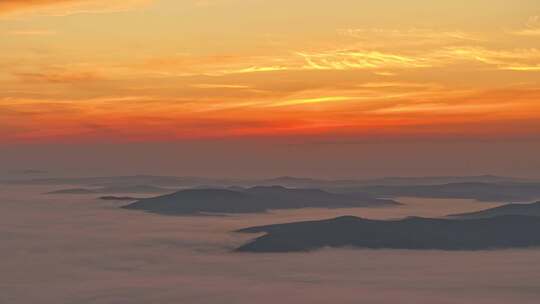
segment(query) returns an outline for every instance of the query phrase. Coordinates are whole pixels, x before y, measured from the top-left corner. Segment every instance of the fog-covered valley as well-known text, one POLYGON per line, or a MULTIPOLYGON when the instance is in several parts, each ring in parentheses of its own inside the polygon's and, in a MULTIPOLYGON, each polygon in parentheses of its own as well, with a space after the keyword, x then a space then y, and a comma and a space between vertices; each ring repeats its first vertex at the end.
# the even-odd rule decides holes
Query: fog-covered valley
POLYGON ((481 210, 502 204, 454 199, 398 198, 403 205, 389 208, 323 209, 306 209, 271 211, 266 213, 216 216, 167 216, 122 209, 123 202, 98 200, 95 194, 75 195, 43 195, 59 186, 3 185, 0 193, 2 232, 0 274, 0 301, 7 303, 234 303, 331 303, 517 303, 536 303, 540 293, 540 267, 537 262, 540 257, 540 249, 459 252, 398 250, 324 249, 309 253, 265 254, 234 253, 233 249, 250 240, 255 236, 231 232, 244 227, 307 220, 323 219, 346 215, 354 215, 367 218, 386 219, 410 216, 440 217, 445 215, 481 210))

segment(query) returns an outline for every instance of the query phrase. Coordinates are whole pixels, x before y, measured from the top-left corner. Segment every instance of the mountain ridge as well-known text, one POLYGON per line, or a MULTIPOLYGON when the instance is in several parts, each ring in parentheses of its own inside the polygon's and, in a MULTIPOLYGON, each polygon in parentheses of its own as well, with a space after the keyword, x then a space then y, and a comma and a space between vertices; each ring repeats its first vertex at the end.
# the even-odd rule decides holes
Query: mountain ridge
POLYGON ((508 204, 493 208, 483 210, 475 212, 462 213, 458 214, 452 214, 447 216, 448 218, 467 219, 489 218, 490 217, 509 215, 536 216, 540 216, 540 201, 532 203, 518 203, 508 204))
POLYGON ((483 219, 461 220, 413 217, 397 220, 373 220, 360 218, 352 216, 345 216, 332 219, 251 227, 238 230, 236 232, 265 234, 237 248, 236 252, 270 253, 311 251, 327 247, 336 248, 397 249, 428 250, 480 250, 535 247, 540 246, 540 234, 534 232, 540 230, 540 217, 524 216, 503 216, 483 219))
POLYGON ((321 208, 370 207, 384 207, 401 205, 397 201, 380 199, 364 194, 346 195, 327 192, 319 189, 293 189, 280 186, 258 186, 253 188, 225 189, 192 189, 182 190, 169 194, 152 198, 143 199, 123 207, 127 209, 141 210, 156 213, 177 215, 211 213, 257 213, 280 209, 321 208))

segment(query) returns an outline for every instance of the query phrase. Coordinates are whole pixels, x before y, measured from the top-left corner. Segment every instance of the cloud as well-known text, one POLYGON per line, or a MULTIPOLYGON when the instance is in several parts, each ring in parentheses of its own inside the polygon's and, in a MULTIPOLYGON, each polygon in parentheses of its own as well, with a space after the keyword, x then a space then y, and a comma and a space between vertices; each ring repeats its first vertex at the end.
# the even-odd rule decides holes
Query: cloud
POLYGON ((414 46, 439 45, 445 45, 459 43, 465 43, 479 41, 483 40, 480 34, 472 33, 456 30, 452 31, 438 30, 426 28, 392 29, 384 28, 361 28, 357 29, 342 29, 338 30, 338 34, 345 37, 349 37, 359 41, 364 45, 381 46, 387 46, 387 41, 390 40, 401 45, 414 46))
POLYGON ((336 49, 327 49, 315 51, 290 51, 285 54, 273 55, 246 55, 242 56, 234 55, 201 56, 194 54, 178 54, 170 57, 150 58, 141 63, 137 67, 153 75, 162 77, 203 75, 210 76, 221 76, 239 74, 297 71, 332 70, 387 70, 380 72, 389 74, 391 69, 422 68, 438 65, 434 58, 424 57, 420 54, 405 54, 374 50, 336 49))
MULTIPOLYGON (((442 134, 455 134, 455 125, 473 123, 479 125, 479 132, 494 135, 493 131, 508 121, 536 121, 531 124, 535 129, 539 126, 537 118, 540 108, 537 101, 540 94, 539 90, 531 87, 515 88, 502 88, 498 90, 457 90, 429 83, 381 83, 367 82, 354 87, 300 91, 284 96, 277 95, 254 98, 207 99, 158 96, 106 96, 80 99, 68 98, 8 98, 0 99, 3 108, 0 115, 3 126, 11 131, 1 136, 0 141, 9 142, 43 140, 107 141, 111 140, 130 141, 145 141, 208 138, 231 138, 249 136, 294 136, 307 135, 320 136, 331 133, 341 133, 400 137, 405 134, 422 136, 425 130, 416 129, 420 126, 432 126, 442 134)), ((515 130, 515 136, 524 135, 515 130)))
POLYGON ((149 58, 138 66, 157 76, 192 76, 196 75, 219 76, 234 74, 240 74, 296 70, 301 68, 301 59, 292 57, 251 55, 209 55, 183 54, 184 53, 166 57, 161 57, 149 58))
POLYGON ((410 103, 408 104, 403 104, 373 111, 371 113, 382 114, 394 114, 417 113, 444 114, 475 113, 475 112, 484 113, 487 111, 498 110, 504 110, 504 108, 511 108, 511 103, 503 104, 499 103, 489 104, 471 104, 467 105, 461 104, 435 103, 428 103, 418 104, 410 103))
POLYGON ((150 3, 153 0, 67 0, 4 0, 0 2, 0 15, 17 15, 29 13, 44 15, 54 15, 58 16, 69 15, 79 13, 88 13, 109 12, 122 11, 150 3))
POLYGON ((38 83, 42 82, 49 83, 68 83, 87 82, 99 80, 104 79, 95 72, 91 71, 69 71, 49 70, 51 71, 37 72, 16 72, 12 74, 17 77, 22 81, 28 83, 38 83))
POLYGON ((73 0, 7 0, 0 2, 0 12, 8 12, 27 9, 31 8, 42 7, 50 5, 67 4, 65 3, 76 2, 73 0))
POLYGON ((540 36, 540 16, 532 16, 534 17, 530 17, 526 24, 524 28, 517 30, 510 31, 510 33, 515 35, 522 36, 540 36))
POLYGON ((24 30, 14 30, 3 32, 7 35, 14 36, 49 36, 54 35, 57 33, 54 31, 50 30, 30 29, 26 29, 24 30))
POLYGON ((355 99, 355 97, 347 96, 326 96, 322 97, 318 97, 304 98, 292 99, 281 101, 270 103, 265 106, 272 107, 276 107, 291 106, 311 104, 319 104, 324 103, 337 102, 350 101, 355 99))
POLYGON ((494 66, 498 69, 502 70, 525 71, 540 71, 540 50, 535 48, 523 49, 498 50, 479 47, 454 47, 452 48, 447 48, 440 52, 439 56, 455 62, 461 60, 471 60, 494 66))
POLYGON ((336 50, 308 53, 297 52, 307 62, 301 69, 326 70, 354 70, 358 69, 373 70, 382 75, 388 72, 403 69, 428 68, 449 66, 464 61, 474 61, 493 66, 497 69, 502 70, 525 71, 540 71, 540 50, 535 48, 523 49, 494 49, 476 46, 450 46, 445 48, 412 52, 408 54, 386 52, 374 50, 336 50), (384 70, 381 74, 378 70, 384 70))
MULTIPOLYGON (((459 65, 465 61, 476 62, 492 66, 493 70, 533 71, 539 70, 540 56, 540 51, 534 48, 522 49, 496 48, 492 46, 485 46, 473 37, 469 37, 468 33, 454 32, 442 32, 441 36, 458 40, 464 43, 432 46, 419 48, 407 46, 401 47, 401 40, 397 40, 392 50, 383 48, 357 47, 356 43, 332 43, 335 47, 329 46, 311 49, 287 49, 275 54, 218 54, 206 55, 186 53, 149 57, 138 63, 121 66, 118 70, 131 75, 139 74, 157 78, 202 76, 221 77, 230 75, 322 71, 359 71, 363 70, 381 76, 395 76, 405 70, 438 68, 459 65)), ((415 35, 436 39, 437 32, 428 30, 416 30, 411 32, 389 31, 382 31, 387 35, 395 35, 403 38, 409 35, 415 35)), ((477 69, 478 65, 470 64, 470 69, 477 69)))
POLYGON ((226 84, 193 84, 192 87, 203 89, 248 89, 251 87, 246 85, 226 84))
POLYGON ((304 68, 319 70, 339 70, 362 69, 377 69, 400 68, 410 68, 429 67, 433 65, 427 60, 421 57, 388 53, 377 51, 349 50, 338 50, 315 53, 296 53, 304 58, 307 64, 304 68))

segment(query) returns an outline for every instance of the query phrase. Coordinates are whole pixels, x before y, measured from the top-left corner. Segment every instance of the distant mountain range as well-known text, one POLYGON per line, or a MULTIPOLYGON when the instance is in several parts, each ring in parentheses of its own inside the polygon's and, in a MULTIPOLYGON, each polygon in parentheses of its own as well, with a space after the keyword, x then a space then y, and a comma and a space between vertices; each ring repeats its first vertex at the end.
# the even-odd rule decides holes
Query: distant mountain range
POLYGON ((10 180, 0 180, 0 184, 71 185, 85 186, 69 189, 64 189, 52 192, 56 194, 78 194, 101 193, 107 194, 122 193, 164 193, 170 190, 160 188, 186 189, 190 188, 205 189, 227 189, 231 187, 242 188, 260 186, 280 186, 290 188, 303 188, 320 189, 328 192, 349 195, 356 193, 367 193, 374 197, 383 197, 390 198, 403 196, 433 198, 452 198, 475 199, 481 201, 498 201, 505 202, 532 201, 540 198, 540 182, 517 178, 488 175, 472 176, 409 177, 391 177, 368 180, 328 180, 285 176, 276 178, 252 180, 238 179, 216 179, 212 178, 137 175, 131 176, 60 178, 37 178, 10 180), (132 190, 139 185, 145 185, 156 188, 153 190, 132 190), (102 190, 95 190, 98 186, 102 190))
POLYGON ((449 215, 450 218, 467 219, 489 218, 491 217, 512 215, 533 216, 540 216, 540 201, 535 203, 527 204, 509 204, 497 207, 476 212, 457 214, 449 215))
MULTIPOLYGON (((534 183, 500 182, 496 183, 478 182, 464 182, 460 183, 455 183, 436 185, 412 185, 390 186, 381 185, 377 186, 357 187, 348 190, 351 191, 360 191, 381 197, 394 197, 405 196, 414 197, 437 198, 474 199, 481 201, 498 201, 507 202, 528 201, 535 200, 540 198, 540 183, 534 183)), ((346 188, 341 191, 348 191, 346 188)))
POLYGON ((518 248, 540 246, 540 217, 522 216, 505 216, 483 219, 460 220, 417 218, 387 221, 362 219, 357 217, 347 216, 328 220, 301 222, 247 228, 237 231, 247 233, 266 233, 236 250, 240 252, 286 252, 309 251, 326 247, 341 248, 346 247, 380 249, 408 249, 425 250, 429 249, 448 250, 475 250, 509 248, 518 248))
POLYGON ((63 185, 80 185, 96 187, 110 187, 140 185, 150 185, 164 187, 186 188, 204 186, 216 187, 239 186, 245 187, 262 186, 272 186, 277 185, 292 188, 318 188, 323 189, 382 185, 384 186, 439 185, 453 183, 513 183, 532 182, 534 181, 517 178, 488 175, 475 176, 421 177, 390 177, 377 179, 361 180, 347 179, 349 180, 331 180, 308 178, 304 178, 285 176, 267 179, 250 179, 187 177, 143 175, 134 175, 132 176, 79 177, 39 178, 21 178, 19 175, 17 179, 0 179, 0 183, 5 184, 63 185))
POLYGON ((8 179, 0 180, 0 183, 7 184, 21 184, 44 185, 80 185, 96 187, 121 187, 137 185, 150 185, 164 187, 190 187, 205 184, 211 184, 220 183, 228 184, 229 180, 191 177, 159 176, 147 175, 134 175, 132 176, 115 176, 93 177, 69 177, 47 178, 42 178, 8 179))
POLYGON ((162 188, 154 186, 142 185, 136 185, 134 186, 115 186, 96 188, 91 189, 83 188, 78 188, 64 189, 52 191, 45 194, 106 194, 125 193, 129 193, 150 194, 171 192, 175 190, 162 188))
POLYGON ((384 207, 400 205, 393 200, 379 199, 366 194, 358 193, 348 195, 332 193, 317 189, 294 189, 277 186, 266 187, 262 186, 248 188, 210 189, 194 189, 182 190, 171 194, 140 200, 124 207, 126 209, 141 210, 155 213, 173 215, 181 215, 215 213, 252 213, 263 212, 274 209, 321 208, 373 207, 384 207))
POLYGON ((388 177, 363 181, 362 185, 376 185, 399 186, 426 185, 439 185, 459 183, 518 183, 537 182, 537 181, 528 179, 490 175, 480 175, 476 176, 449 176, 415 177, 388 177))

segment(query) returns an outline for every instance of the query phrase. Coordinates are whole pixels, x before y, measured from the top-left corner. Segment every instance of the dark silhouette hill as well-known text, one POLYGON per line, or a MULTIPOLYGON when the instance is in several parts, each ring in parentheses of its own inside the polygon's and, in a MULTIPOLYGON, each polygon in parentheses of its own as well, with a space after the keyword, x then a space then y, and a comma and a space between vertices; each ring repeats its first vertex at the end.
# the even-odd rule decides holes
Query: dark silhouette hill
POLYGON ((136 198, 127 196, 103 196, 99 197, 100 200, 113 201, 133 201, 140 200, 140 198, 136 198))
POLYGON ((57 190, 45 193, 46 194, 91 194, 98 193, 95 189, 77 188, 71 188, 69 189, 65 189, 57 190))
POLYGON ((498 207, 488 209, 476 212, 457 214, 449 215, 450 218, 469 219, 487 218, 492 217, 510 215, 535 216, 540 216, 540 201, 535 203, 527 204, 509 204, 498 207))
POLYGON ((192 189, 179 191, 171 194, 140 200, 124 207, 128 209, 142 210, 156 213, 177 215, 188 214, 221 213, 252 213, 263 212, 274 209, 321 208, 366 207, 385 207, 399 205, 396 201, 380 199, 364 194, 347 195, 331 193, 316 189, 290 189, 279 186, 265 187, 259 186, 250 188, 218 189, 192 189))
POLYGON ((512 248, 540 246, 540 217, 518 216, 506 216, 483 219, 459 220, 419 218, 415 217, 392 221, 371 220, 350 216, 346 216, 327 220, 302 222, 246 228, 237 232, 266 234, 238 248, 238 252, 288 252, 309 251, 327 247, 349 247, 379 249, 412 249, 425 250, 429 249, 448 250, 474 250, 512 248))

